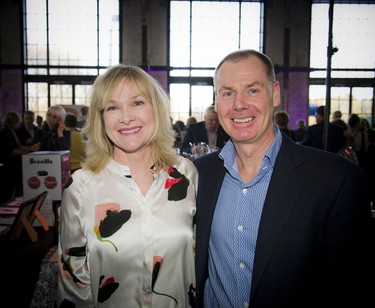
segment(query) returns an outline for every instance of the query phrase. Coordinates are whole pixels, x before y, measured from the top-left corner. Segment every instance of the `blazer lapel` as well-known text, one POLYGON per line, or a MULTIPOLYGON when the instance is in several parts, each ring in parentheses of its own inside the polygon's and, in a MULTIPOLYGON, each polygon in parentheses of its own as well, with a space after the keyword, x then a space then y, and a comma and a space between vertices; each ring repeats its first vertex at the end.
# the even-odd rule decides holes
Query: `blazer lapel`
POLYGON ((290 143, 293 142, 285 139, 288 137, 283 137, 283 141, 275 165, 264 205, 259 228, 254 264, 251 292, 252 299, 262 275, 267 265, 269 259, 287 220, 290 212, 296 201, 300 187, 305 177, 304 173, 298 175, 297 166, 303 162, 296 145, 290 143), (288 174, 293 174, 293 177, 289 177, 288 174))
POLYGON ((198 166, 199 174, 199 185, 200 194, 198 191, 196 222, 196 247, 197 289, 197 293, 203 293, 204 286, 208 273, 208 247, 212 221, 215 208, 221 185, 225 175, 225 169, 222 161, 218 156, 218 151, 193 161, 198 166))

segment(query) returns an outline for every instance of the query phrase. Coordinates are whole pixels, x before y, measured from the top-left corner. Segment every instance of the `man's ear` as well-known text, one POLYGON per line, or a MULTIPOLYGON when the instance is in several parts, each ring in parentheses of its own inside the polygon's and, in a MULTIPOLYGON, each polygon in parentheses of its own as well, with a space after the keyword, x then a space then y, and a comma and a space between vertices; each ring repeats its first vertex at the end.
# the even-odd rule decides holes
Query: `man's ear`
POLYGON ((214 102, 213 106, 214 104, 214 109, 217 114, 217 93, 218 92, 214 91, 214 102))
POLYGON ((273 102, 273 106, 275 107, 279 106, 281 102, 280 85, 278 81, 275 81, 273 85, 272 93, 273 97, 272 96, 273 102))

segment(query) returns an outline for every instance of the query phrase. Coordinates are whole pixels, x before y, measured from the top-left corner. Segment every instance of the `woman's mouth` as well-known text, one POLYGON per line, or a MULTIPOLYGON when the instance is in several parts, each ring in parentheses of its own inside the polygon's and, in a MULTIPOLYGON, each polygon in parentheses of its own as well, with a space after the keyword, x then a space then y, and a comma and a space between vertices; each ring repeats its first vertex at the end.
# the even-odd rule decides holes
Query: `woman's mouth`
POLYGON ((126 129, 120 129, 119 132, 124 135, 129 134, 135 133, 139 131, 142 128, 140 127, 134 127, 136 128, 126 129))

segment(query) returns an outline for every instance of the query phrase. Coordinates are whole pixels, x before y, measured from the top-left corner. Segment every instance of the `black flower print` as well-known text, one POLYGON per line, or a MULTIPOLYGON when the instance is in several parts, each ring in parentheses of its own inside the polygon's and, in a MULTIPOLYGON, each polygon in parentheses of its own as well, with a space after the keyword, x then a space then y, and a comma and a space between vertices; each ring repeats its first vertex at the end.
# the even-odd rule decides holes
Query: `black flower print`
POLYGON ((105 276, 103 274, 100 278, 100 284, 102 284, 99 288, 98 297, 98 302, 101 303, 102 303, 109 299, 111 296, 119 286, 119 283, 115 282, 114 278, 112 277, 107 278, 103 284, 102 285, 103 280, 105 276))
POLYGON ((98 239, 102 242, 107 242, 111 244, 115 248, 116 252, 118 251, 117 247, 113 243, 112 241, 103 239, 111 236, 119 230, 122 226, 124 224, 130 219, 131 215, 131 210, 123 210, 119 211, 119 204, 110 203, 108 204, 103 204, 97 205, 95 211, 96 219, 94 229, 94 231, 98 239))
POLYGON ((181 174, 176 168, 172 167, 171 166, 168 170, 168 172, 169 176, 173 178, 172 179, 168 178, 165 184, 165 188, 168 189, 168 200, 171 201, 177 201, 185 199, 187 194, 187 190, 190 183, 190 182, 186 176, 181 174))

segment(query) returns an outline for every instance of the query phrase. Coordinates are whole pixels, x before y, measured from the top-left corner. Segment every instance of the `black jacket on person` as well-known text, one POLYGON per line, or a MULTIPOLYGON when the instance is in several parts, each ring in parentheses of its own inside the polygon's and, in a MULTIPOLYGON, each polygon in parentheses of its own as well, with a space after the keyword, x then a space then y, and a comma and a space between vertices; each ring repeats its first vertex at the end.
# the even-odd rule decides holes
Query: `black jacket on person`
MULTIPOLYGON (((340 127, 331 123, 328 123, 328 128, 327 151, 334 153, 338 153, 340 149, 346 145, 346 141, 343 129, 340 127)), ((319 149, 323 149, 323 140, 324 124, 324 120, 323 122, 308 127, 304 137, 300 144, 303 145, 319 149)))
POLYGON ((0 203, 8 201, 14 196, 20 196, 22 193, 22 161, 21 156, 14 156, 12 152, 16 149, 19 149, 19 145, 15 136, 15 132, 7 128, 0 128, 0 142, 1 146, 0 155, 0 203))
POLYGON ((57 126, 50 131, 48 124, 44 123, 41 129, 37 130, 33 140, 33 144, 40 143, 40 151, 57 151, 70 150, 70 146, 71 142, 70 137, 70 132, 66 130, 63 131, 63 137, 58 137, 57 126))
MULTIPOLYGON (((181 153, 185 152, 187 153, 191 153, 191 144, 195 145, 194 144, 203 142, 208 144, 208 137, 204 121, 199 122, 191 124, 188 127, 181 146, 180 151, 181 153)), ((216 147, 221 149, 230 138, 226 133, 220 125, 217 132, 217 138, 216 147)))
MULTIPOLYGON (((274 307, 319 307, 322 303, 334 307, 366 307, 373 300, 374 282, 372 218, 365 177, 362 169, 338 155, 298 145, 283 134, 281 146, 275 162, 264 204, 260 221, 254 260, 249 307, 263 308, 274 307)), ((216 205, 224 178, 227 172, 223 160, 219 158, 220 150, 193 160, 199 172, 196 220, 196 248, 195 252, 197 308, 203 307, 205 283, 208 277, 209 240, 216 205)))
MULTIPOLYGON (((20 125, 22 126, 17 130, 16 129, 16 133, 20 142, 20 144, 24 146, 31 145, 30 142, 28 145, 27 140, 33 140, 33 136, 30 133, 26 128, 24 125, 20 125)), ((35 136, 37 130, 38 130, 37 126, 33 125, 34 135, 35 136)))

